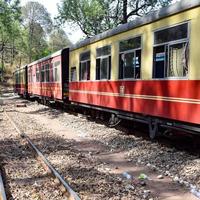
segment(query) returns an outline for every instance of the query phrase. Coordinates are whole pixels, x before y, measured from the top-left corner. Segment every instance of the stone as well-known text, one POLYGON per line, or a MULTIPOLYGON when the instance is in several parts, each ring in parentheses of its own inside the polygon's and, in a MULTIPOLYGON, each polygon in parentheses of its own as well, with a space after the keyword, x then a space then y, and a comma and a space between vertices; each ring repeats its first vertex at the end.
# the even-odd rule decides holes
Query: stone
POLYGON ((163 175, 158 175, 157 178, 159 179, 163 179, 164 178, 163 175))

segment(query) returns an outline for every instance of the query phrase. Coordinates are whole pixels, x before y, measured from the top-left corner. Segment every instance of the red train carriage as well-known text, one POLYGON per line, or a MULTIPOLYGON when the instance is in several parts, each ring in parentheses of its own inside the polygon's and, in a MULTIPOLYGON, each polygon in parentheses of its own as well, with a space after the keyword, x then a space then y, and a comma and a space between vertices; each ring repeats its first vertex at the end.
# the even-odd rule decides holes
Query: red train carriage
POLYGON ((28 90, 27 77, 27 66, 24 66, 24 67, 16 69, 14 73, 13 72, 14 80, 14 92, 22 96, 26 97, 27 95, 28 90))
POLYGON ((167 128, 180 129, 192 133, 200 134, 200 72, 199 68, 200 58, 200 48, 199 37, 200 27, 199 23, 200 19, 200 0, 192 1, 184 0, 145 17, 123 25, 77 44, 71 48, 70 55, 70 94, 69 99, 74 103, 86 107, 113 113, 113 118, 123 118, 148 123, 151 137, 155 137, 159 127, 167 128))
POLYGON ((64 49, 59 51, 51 55, 36 61, 28 65, 28 92, 29 96, 34 97, 38 97, 41 99, 46 100, 63 101, 67 101, 68 99, 68 82, 69 60, 69 50, 70 49, 66 48, 64 49))

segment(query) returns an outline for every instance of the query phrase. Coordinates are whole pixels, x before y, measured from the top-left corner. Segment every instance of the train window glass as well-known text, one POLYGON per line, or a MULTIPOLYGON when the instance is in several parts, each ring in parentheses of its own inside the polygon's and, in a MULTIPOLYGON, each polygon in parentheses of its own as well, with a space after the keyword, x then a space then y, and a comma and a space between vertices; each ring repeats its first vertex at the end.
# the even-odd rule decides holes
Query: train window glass
POLYGON ((154 51, 153 56, 153 78, 158 78, 179 77, 185 77, 188 75, 188 71, 189 49, 189 39, 187 34, 188 32, 188 24, 183 24, 175 27, 169 28, 170 30, 166 29, 166 32, 170 35, 168 36, 167 37, 164 33, 163 36, 163 40, 161 40, 162 36, 161 35, 157 36, 158 31, 154 33, 155 37, 154 51), (176 34, 171 32, 176 31, 176 34), (156 43, 161 42, 161 45, 156 43), (184 33, 182 32, 187 31, 184 33), (165 42, 164 44, 162 43, 165 42))
POLYGON ((45 64, 45 72, 46 82, 49 82, 50 80, 50 67, 48 63, 46 66, 45 64))
POLYGON ((105 46, 101 48, 98 48, 96 52, 98 58, 99 57, 107 55, 110 55, 111 53, 111 46, 109 45, 107 46, 105 46))
POLYGON ((120 42, 119 45, 120 52, 119 57, 119 79, 138 79, 140 78, 141 60, 141 36, 140 36, 126 40, 120 42))
POLYGON ((79 75, 79 79, 82 80, 90 80, 90 51, 86 52, 85 52, 81 54, 80 55, 80 62, 79 75))
POLYGON ((156 31, 154 35, 154 44, 158 44, 170 42, 171 41, 184 39, 188 37, 188 24, 186 23, 184 24, 183 24, 168 28, 164 29, 165 30, 156 31))
POLYGON ((43 65, 41 68, 41 82, 44 82, 45 80, 45 69, 43 65))
POLYGON ((98 48, 96 51, 97 56, 96 63, 96 80, 108 80, 110 79, 111 71, 111 46, 104 46, 106 47, 98 48))
POLYGON ((30 69, 29 67, 28 74, 28 82, 31 82, 31 74, 30 69))
POLYGON ((40 73, 38 65, 36 68, 36 82, 40 82, 40 73))
POLYGON ((71 79, 72 83, 73 81, 77 81, 77 74, 76 67, 72 67, 71 70, 71 79))
POLYGON ((80 56, 80 61, 83 61, 90 60, 90 51, 86 51, 88 52, 81 53, 80 56))
POLYGON ((87 62, 81 62, 80 65, 80 80, 90 80, 90 61, 85 61, 87 62))
POLYGON ((54 82, 59 82, 60 80, 60 61, 55 61, 57 62, 53 63, 53 78, 54 82))
POLYGON ((141 48, 141 36, 140 36, 126 40, 120 42, 120 52, 122 52, 127 51, 132 49, 141 48))

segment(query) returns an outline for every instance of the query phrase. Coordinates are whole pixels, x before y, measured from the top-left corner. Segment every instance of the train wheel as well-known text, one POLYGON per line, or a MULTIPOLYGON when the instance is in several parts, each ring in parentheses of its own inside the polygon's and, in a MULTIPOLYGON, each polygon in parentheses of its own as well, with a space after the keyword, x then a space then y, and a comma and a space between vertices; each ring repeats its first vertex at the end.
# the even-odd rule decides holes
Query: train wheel
POLYGON ((152 119, 150 116, 148 120, 149 124, 149 136, 151 140, 152 138, 152 140, 156 138, 158 135, 158 120, 156 119, 152 119))
POLYGON ((109 120, 109 127, 113 127, 118 125, 121 121, 122 120, 118 118, 116 114, 111 114, 111 116, 109 120))

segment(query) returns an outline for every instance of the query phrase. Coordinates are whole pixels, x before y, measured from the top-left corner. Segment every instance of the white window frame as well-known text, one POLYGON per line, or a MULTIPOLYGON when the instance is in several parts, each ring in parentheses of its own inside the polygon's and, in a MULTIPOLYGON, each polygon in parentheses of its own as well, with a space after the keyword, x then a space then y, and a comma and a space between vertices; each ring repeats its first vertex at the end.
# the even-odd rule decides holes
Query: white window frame
POLYGON ((166 62, 164 68, 165 73, 165 77, 163 78, 154 78, 154 53, 153 54, 153 60, 152 75, 152 79, 155 80, 187 80, 189 79, 190 63, 190 58, 189 56, 188 65, 188 74, 186 76, 178 77, 167 77, 167 72, 169 69, 169 46, 182 43, 187 43, 189 49, 190 51, 190 42, 191 28, 191 24, 190 20, 189 20, 169 26, 161 27, 163 28, 155 29, 153 32, 153 52, 154 52, 154 48, 157 47, 166 45, 168 46, 168 50, 167 55, 168 53, 167 67, 166 65, 166 62), (159 31, 166 30, 166 29, 175 27, 183 24, 187 24, 188 28, 187 33, 187 38, 176 40, 168 42, 157 44, 155 44, 155 33, 159 31), (167 68, 167 70, 166 71, 166 66, 167 68))

